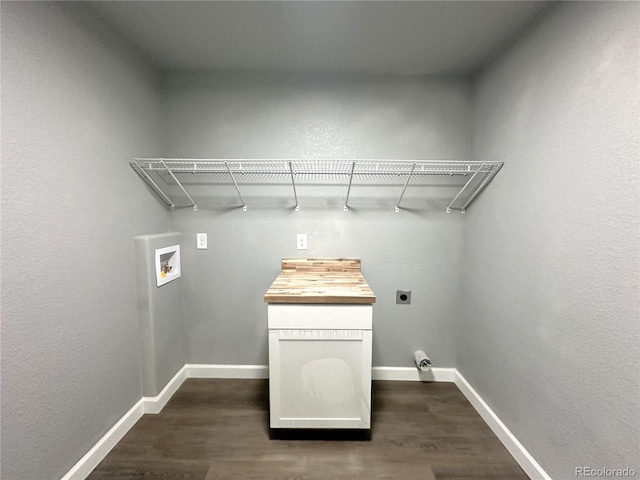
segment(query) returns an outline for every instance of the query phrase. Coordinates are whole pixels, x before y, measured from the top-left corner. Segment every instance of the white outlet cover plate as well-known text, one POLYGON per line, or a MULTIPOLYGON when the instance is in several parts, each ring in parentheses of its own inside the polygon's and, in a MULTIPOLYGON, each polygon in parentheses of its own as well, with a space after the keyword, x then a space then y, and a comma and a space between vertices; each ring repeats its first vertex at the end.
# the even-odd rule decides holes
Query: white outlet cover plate
POLYGON ((297 234, 297 249, 300 250, 306 250, 307 248, 307 234, 297 234))
POLYGON ((207 234, 205 233, 197 233, 197 249, 207 249, 207 234))

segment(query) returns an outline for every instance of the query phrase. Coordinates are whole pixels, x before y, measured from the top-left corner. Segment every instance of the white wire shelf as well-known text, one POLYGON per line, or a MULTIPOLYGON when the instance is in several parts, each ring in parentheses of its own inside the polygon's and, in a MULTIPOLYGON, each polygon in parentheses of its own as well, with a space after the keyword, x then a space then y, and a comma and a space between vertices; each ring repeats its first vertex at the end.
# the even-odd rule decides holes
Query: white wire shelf
POLYGON ((175 191, 177 186, 181 197, 188 200, 193 209, 197 211, 197 204, 188 190, 189 185, 212 185, 233 184, 243 211, 248 209, 242 193, 243 184, 287 183, 291 185, 296 210, 300 210, 296 186, 304 184, 344 184, 345 192, 344 211, 349 210, 349 199, 353 185, 398 185, 399 194, 394 211, 399 212, 404 195, 409 186, 446 185, 458 187, 457 192, 446 208, 447 213, 456 210, 464 212, 502 167, 502 162, 398 160, 255 160, 186 159, 166 158, 133 158, 129 164, 170 209, 176 208, 175 191))

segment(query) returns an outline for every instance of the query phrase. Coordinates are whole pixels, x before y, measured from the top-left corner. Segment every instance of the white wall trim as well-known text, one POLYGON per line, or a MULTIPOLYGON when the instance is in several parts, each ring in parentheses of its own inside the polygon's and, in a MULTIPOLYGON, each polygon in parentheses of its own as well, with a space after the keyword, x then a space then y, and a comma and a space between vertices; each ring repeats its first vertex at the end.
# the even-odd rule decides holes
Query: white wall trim
POLYGON ((102 437, 61 480, 84 480, 106 456, 113 448, 135 424, 144 415, 144 398, 142 398, 102 437))
MULTIPOLYGON (((219 378, 242 379, 268 379, 268 365, 235 365, 213 364, 186 364, 185 368, 187 372, 187 378, 219 378)), ((429 372, 423 373, 419 372, 416 367, 372 367, 372 380, 379 380, 402 381, 423 381, 454 382, 456 370, 453 368, 432 368, 429 372)))
POLYGON ((174 394, 184 382, 188 378, 186 364, 175 375, 158 395, 153 397, 143 397, 144 413, 147 414, 159 414, 161 411, 174 394))
POLYGON ((448 382, 454 382, 456 369, 452 368, 431 368, 429 372, 423 373, 418 371, 417 367, 382 367, 373 367, 372 376, 373 380, 408 381, 425 381, 448 382))
POLYGON ((213 364, 186 364, 185 368, 187 371, 187 378, 218 378, 241 379, 268 379, 268 365, 235 365, 213 364))
POLYGON ((107 455, 144 414, 156 414, 160 412, 169 400, 187 378, 185 366, 172 378, 161 392, 156 397, 143 397, 108 431, 67 474, 61 480, 84 480, 107 455))
POLYGON ((459 372, 455 369, 455 384, 465 396, 498 438, 503 444, 512 456, 532 480, 551 480, 551 478, 534 459, 506 426, 473 388, 459 372))
MULTIPOLYGON (((268 365, 229 365, 207 364, 187 364, 174 376, 156 397, 142 397, 61 480, 84 480, 144 414, 158 414, 187 378, 268 379, 268 365)), ((372 380, 454 382, 524 471, 534 480, 552 480, 548 475, 460 373, 454 368, 432 368, 430 372, 420 374, 415 367, 373 367, 372 380)))

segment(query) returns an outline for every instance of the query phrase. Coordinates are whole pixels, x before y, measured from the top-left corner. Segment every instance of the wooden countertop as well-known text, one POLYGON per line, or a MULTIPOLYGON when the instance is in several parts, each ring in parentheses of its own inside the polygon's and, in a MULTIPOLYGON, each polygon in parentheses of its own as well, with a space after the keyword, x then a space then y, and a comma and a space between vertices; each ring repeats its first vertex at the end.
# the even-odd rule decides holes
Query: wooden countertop
POLYGON ((268 303, 351 304, 370 304, 375 303, 375 295, 362 275, 360 269, 361 263, 360 259, 323 258, 325 259, 283 259, 281 272, 264 296, 264 301, 268 303))

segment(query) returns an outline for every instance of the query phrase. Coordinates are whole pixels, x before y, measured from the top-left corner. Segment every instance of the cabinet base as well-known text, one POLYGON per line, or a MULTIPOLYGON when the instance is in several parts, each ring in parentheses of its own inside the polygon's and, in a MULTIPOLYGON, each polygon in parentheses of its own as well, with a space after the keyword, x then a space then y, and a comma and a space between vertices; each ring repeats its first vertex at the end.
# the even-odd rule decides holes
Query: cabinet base
POLYGON ((337 441, 370 441, 372 437, 372 432, 370 428, 364 429, 311 429, 269 428, 269 437, 273 440, 314 440, 337 441))

